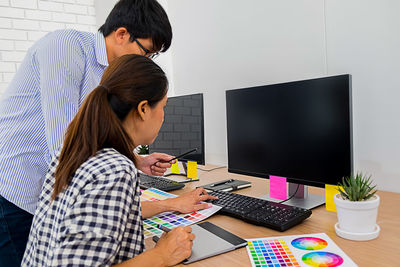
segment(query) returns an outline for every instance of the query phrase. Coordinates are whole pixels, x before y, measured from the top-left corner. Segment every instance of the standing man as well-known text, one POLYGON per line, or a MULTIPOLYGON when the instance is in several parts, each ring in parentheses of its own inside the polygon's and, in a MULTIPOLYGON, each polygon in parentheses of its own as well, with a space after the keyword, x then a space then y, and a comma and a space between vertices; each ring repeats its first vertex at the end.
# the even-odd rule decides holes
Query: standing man
MULTIPOLYGON (((28 51, 15 76, 2 96, 0 102, 0 266, 19 266, 24 252, 34 212, 49 163, 62 144, 65 130, 85 98, 99 83, 105 69, 112 60, 126 54, 138 54, 153 58, 170 47, 172 36, 171 26, 165 11, 156 0, 120 0, 110 13, 104 25, 100 27, 99 32, 95 34, 73 30, 60 30, 48 34, 35 43, 28 51)), ((152 156, 138 160, 137 168, 152 175, 162 175, 170 164, 157 162, 160 160, 167 161, 173 157, 163 154, 152 154, 152 156)))

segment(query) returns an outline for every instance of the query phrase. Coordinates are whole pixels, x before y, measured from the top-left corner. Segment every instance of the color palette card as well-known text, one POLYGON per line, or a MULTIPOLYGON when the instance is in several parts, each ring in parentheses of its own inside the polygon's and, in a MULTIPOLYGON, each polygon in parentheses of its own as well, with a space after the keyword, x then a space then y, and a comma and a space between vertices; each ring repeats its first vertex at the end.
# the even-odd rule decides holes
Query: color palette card
POLYGON ((173 198, 177 197, 177 195, 169 193, 166 192, 155 188, 150 188, 146 190, 141 190, 141 194, 140 199, 142 201, 155 201, 164 200, 169 198, 173 198))
POLYGON ((271 267, 290 266, 299 267, 297 266, 307 267, 311 266, 318 267, 333 267, 338 266, 345 267, 358 266, 324 233, 319 233, 317 234, 303 235, 283 236, 272 238, 248 239, 248 243, 247 250, 252 266, 257 267, 271 267))
MULTIPOLYGON (((222 208, 220 206, 212 205, 212 207, 207 209, 200 210, 192 213, 184 214, 177 212, 164 212, 150 218, 148 218, 143 221, 144 231, 145 238, 151 237, 155 235, 159 236, 164 232, 157 228, 157 224, 161 224, 170 229, 176 227, 181 226, 185 226, 193 224, 201 221, 209 217, 222 208)), ((150 188, 142 191, 141 197, 141 201, 156 201, 177 197, 177 195, 171 194, 155 188, 150 188)))

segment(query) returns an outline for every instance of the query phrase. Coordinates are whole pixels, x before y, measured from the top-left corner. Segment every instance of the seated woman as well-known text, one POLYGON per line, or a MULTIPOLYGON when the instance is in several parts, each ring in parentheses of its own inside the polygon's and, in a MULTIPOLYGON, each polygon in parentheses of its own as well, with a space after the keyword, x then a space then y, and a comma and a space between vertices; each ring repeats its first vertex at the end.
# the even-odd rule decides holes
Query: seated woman
MULTIPOLYGON (((39 199, 22 265, 27 266, 108 266, 119 264, 118 266, 167 266, 176 264, 190 256, 193 241, 195 237, 190 227, 178 227, 163 235, 155 247, 144 252, 144 241, 142 219, 167 210, 177 210, 181 212, 188 212, 209 207, 206 203, 199 204, 200 200, 215 199, 200 188, 180 197, 163 201, 141 203, 134 148, 140 144, 150 144, 154 141, 163 122, 164 116, 163 109, 167 101, 167 79, 163 71, 151 60, 145 57, 136 55, 125 55, 113 61, 106 70, 99 86, 89 95, 68 127, 61 153, 52 161, 39 199)), ((164 162, 157 162, 157 167, 166 166, 164 162)))

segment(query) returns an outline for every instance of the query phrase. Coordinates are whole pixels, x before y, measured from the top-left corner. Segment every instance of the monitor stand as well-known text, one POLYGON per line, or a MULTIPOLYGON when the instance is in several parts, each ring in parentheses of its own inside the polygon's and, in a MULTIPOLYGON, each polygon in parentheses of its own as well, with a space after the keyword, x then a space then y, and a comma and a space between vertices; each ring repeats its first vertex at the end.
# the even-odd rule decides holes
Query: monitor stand
MULTIPOLYGON (((299 187, 294 197, 289 200, 284 202, 284 204, 285 204, 302 208, 308 209, 312 209, 322 205, 325 204, 325 196, 321 195, 308 194, 308 188, 306 185, 291 183, 289 183, 288 197, 292 196, 296 191, 298 185, 299 187)), ((263 196, 258 197, 264 199, 275 202, 281 202, 282 200, 270 198, 268 194, 263 196)))

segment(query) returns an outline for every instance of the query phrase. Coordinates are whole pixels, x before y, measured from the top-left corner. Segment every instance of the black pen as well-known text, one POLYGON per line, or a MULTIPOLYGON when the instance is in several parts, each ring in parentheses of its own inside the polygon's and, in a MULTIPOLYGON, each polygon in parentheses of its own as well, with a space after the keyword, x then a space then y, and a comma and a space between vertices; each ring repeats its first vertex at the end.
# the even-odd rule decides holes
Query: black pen
POLYGON ((211 186, 217 186, 232 182, 234 180, 232 179, 228 179, 230 180, 226 180, 212 184, 211 186))
POLYGON ((184 153, 179 155, 168 161, 168 162, 181 158, 186 155, 191 153, 197 151, 197 148, 195 148, 193 149, 188 151, 184 153))

